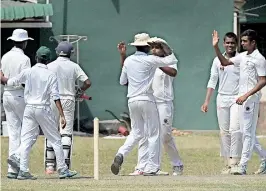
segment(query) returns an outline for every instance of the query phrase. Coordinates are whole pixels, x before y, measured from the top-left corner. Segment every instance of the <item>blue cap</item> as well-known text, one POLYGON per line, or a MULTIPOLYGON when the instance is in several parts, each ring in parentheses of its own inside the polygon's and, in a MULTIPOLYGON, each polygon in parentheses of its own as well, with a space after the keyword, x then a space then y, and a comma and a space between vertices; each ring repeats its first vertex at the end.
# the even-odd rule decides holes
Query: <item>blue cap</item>
POLYGON ((63 41, 59 43, 56 49, 55 49, 58 55, 60 56, 64 56, 69 55, 74 52, 74 48, 72 44, 66 41, 63 41))

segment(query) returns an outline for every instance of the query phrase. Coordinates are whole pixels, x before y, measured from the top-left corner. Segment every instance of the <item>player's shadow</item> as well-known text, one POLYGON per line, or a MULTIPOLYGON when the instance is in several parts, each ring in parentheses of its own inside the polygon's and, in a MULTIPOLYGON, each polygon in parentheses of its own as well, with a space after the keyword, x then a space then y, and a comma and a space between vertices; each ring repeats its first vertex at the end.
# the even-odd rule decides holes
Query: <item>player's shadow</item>
MULTIPOLYGON (((59 180, 64 180, 79 179, 92 179, 95 177, 91 176, 76 176, 69 178, 61 179, 59 180)), ((54 176, 50 177, 47 176, 38 178, 39 179, 59 179, 59 177, 54 176)))
MULTIPOLYGON (((121 174, 117 176, 128 177, 134 177, 134 176, 126 174, 121 174)), ((139 174, 139 176, 140 176, 140 175, 139 174)))

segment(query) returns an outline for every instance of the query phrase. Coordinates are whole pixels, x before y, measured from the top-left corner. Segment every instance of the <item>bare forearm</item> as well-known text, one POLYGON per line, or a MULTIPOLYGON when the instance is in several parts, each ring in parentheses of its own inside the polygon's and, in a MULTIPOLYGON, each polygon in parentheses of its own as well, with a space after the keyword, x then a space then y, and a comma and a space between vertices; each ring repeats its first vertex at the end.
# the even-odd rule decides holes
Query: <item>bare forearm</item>
POLYGON ((120 60, 121 66, 123 69, 124 62, 126 58, 126 54, 120 54, 120 60))
POLYGON ((246 93, 247 98, 248 97, 256 93, 261 90, 265 85, 266 87, 266 78, 262 80, 259 80, 259 81, 255 87, 253 89, 246 93))
POLYGON ((217 56, 220 61, 222 66, 226 66, 231 65, 233 64, 227 60, 222 54, 218 46, 219 45, 215 46, 214 45, 214 49, 217 56))
POLYGON ((91 83, 89 79, 85 80, 81 88, 79 88, 83 91, 87 91, 86 90, 91 87, 91 83))
POLYGON ((64 117, 64 115, 61 103, 60 99, 56 100, 55 101, 56 106, 58 109, 59 113, 61 117, 64 117))
POLYGON ((205 101, 205 103, 209 104, 210 99, 213 93, 214 89, 210 88, 208 88, 207 91, 205 101))
POLYGON ((160 67, 161 70, 166 74, 172 77, 175 77, 177 74, 177 70, 173 68, 167 67, 160 67))

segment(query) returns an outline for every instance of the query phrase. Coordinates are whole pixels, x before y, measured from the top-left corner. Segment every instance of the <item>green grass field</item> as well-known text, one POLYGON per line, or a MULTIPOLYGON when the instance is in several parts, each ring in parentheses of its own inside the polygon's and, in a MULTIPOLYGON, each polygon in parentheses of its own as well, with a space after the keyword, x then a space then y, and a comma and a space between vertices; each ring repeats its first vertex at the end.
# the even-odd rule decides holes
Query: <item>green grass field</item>
MULTIPOLYGON (((44 138, 40 136, 37 142, 34 146, 30 158, 30 169, 32 173, 38 176, 38 180, 30 181, 8 180, 6 177, 7 169, 7 165, 6 161, 8 148, 8 138, 1 138, 1 190, 28 190, 32 191, 51 190, 59 191, 68 190, 97 190, 110 191, 117 190, 121 191, 130 190, 134 191, 143 190, 149 191, 153 190, 198 191, 266 191, 266 175, 251 175, 258 168, 259 162, 258 156, 254 154, 248 168, 248 176, 219 175, 223 164, 219 156, 219 141, 218 134, 192 134, 192 135, 176 137, 175 139, 185 167, 183 176, 175 177, 171 176, 161 177, 131 177, 127 175, 134 170, 135 165, 137 161, 137 151, 136 147, 125 160, 123 167, 119 176, 112 175, 110 168, 113 158, 119 147, 123 144, 124 140, 112 140, 100 138, 99 148, 100 164, 100 180, 96 182, 93 178, 93 138, 83 137, 75 137, 74 144, 72 169, 77 170, 80 174, 74 179, 59 180, 56 175, 48 176, 44 174, 43 157, 44 138)), ((171 172, 171 167, 169 163, 167 155, 164 155, 162 167, 163 170, 171 172)), ((266 148, 266 139, 258 139, 266 148)))

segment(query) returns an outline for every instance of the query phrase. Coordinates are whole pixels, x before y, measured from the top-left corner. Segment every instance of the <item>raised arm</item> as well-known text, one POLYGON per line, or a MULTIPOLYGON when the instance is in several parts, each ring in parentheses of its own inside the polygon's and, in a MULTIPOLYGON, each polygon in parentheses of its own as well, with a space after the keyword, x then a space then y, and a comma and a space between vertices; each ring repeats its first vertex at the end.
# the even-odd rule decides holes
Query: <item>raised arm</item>
POLYGON ((166 54, 167 55, 169 56, 161 57, 160 57, 152 55, 148 56, 150 57, 151 64, 155 64, 157 68, 158 67, 162 67, 166 66, 173 65, 177 64, 178 60, 177 59, 173 53, 171 48, 167 44, 163 42, 157 42, 155 43, 159 43, 162 48, 166 54))
POLYGON ((120 63, 122 68, 123 68, 125 59, 126 59, 126 46, 124 42, 120 42, 117 46, 117 48, 120 54, 120 63))
POLYGON ((174 54, 172 53, 171 55, 164 57, 160 57, 152 55, 148 56, 152 59, 150 59, 151 64, 153 64, 157 67, 161 67, 177 64, 178 61, 174 54))
POLYGON ((233 65, 234 63, 226 59, 222 54, 219 48, 218 43, 219 43, 219 39, 218 32, 214 30, 212 34, 212 36, 213 46, 216 54, 221 63, 222 67, 223 66, 233 65))
POLYGON ((127 73, 126 66, 125 68, 124 63, 126 59, 126 47, 125 42, 121 41, 123 42, 120 42, 117 46, 118 51, 120 54, 120 62, 122 70, 121 72, 120 79, 120 85, 124 85, 127 86, 128 84, 127 73))

